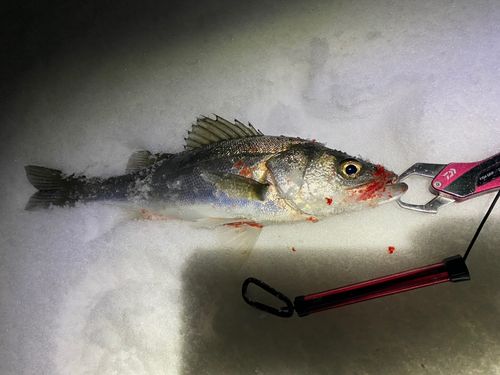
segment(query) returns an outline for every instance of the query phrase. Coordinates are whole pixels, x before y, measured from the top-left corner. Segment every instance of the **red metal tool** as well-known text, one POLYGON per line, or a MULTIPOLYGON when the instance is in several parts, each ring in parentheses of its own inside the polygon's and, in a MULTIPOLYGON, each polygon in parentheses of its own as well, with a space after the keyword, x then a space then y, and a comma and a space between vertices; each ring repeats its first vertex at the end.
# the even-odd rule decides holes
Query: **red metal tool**
POLYGON ((394 274, 349 285, 317 293, 296 297, 294 301, 295 310, 299 316, 304 316, 317 312, 386 296, 432 285, 449 281, 456 282, 470 280, 469 272, 462 256, 458 255, 446 259, 439 263, 408 270, 394 274))

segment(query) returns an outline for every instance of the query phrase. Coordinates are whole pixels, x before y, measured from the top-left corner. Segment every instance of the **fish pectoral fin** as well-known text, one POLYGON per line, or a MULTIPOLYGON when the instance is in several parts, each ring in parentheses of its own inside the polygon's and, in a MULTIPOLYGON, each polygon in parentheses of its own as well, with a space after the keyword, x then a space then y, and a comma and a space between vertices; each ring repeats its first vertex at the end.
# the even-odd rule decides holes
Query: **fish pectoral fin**
POLYGON ((130 157, 127 164, 126 169, 126 173, 132 173, 151 166, 157 162, 161 160, 167 159, 173 156, 173 154, 163 153, 158 153, 154 154, 149 151, 145 150, 140 150, 133 153, 130 157))
POLYGON ((206 145, 230 139, 237 139, 256 136, 263 136, 262 132, 254 128, 251 124, 245 125, 237 120, 232 123, 219 116, 216 115, 214 119, 204 116, 199 117, 196 122, 192 127, 191 131, 188 132, 188 136, 185 140, 186 142, 185 149, 189 150, 205 146, 206 145))
POLYGON ((223 173, 203 172, 201 175, 204 180, 213 184, 216 188, 230 197, 237 198, 241 198, 251 200, 256 200, 263 201, 268 190, 269 184, 259 182, 253 179, 242 176, 229 173, 223 173))

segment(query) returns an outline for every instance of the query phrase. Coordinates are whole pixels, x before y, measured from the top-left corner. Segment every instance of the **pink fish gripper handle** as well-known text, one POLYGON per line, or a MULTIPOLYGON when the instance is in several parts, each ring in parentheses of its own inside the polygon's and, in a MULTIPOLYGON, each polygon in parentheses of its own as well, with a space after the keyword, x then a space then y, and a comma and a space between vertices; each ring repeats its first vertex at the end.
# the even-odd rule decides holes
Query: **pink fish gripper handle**
POLYGON ((433 192, 445 195, 457 201, 463 201, 478 195, 494 191, 500 189, 500 153, 481 161, 468 163, 451 163, 445 166, 436 176, 432 181, 431 185, 433 192))

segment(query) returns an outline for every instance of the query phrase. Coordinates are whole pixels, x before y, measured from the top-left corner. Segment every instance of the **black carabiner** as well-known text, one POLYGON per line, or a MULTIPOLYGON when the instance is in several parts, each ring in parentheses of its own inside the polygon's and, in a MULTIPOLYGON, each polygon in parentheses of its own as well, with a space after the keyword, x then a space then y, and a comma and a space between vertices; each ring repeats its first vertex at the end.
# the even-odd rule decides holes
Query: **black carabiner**
POLYGON ((284 317, 287 318, 292 316, 294 312, 294 307, 292 301, 287 297, 267 284, 260 280, 250 277, 245 280, 242 285, 242 296, 246 303, 258 309, 280 317, 284 317), (282 301, 287 305, 278 309, 262 303, 255 301, 249 299, 247 295, 248 286, 252 283, 261 288, 270 294, 282 301))

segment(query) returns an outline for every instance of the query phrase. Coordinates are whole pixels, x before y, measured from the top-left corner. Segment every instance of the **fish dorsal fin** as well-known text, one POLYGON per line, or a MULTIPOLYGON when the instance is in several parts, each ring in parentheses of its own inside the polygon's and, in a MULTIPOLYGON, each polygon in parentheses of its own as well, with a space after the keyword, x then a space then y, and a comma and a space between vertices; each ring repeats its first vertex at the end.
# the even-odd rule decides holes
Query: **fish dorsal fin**
POLYGON ((173 156, 173 154, 163 153, 158 153, 154 154, 149 151, 145 150, 141 150, 133 153, 130 157, 127 164, 126 169, 126 173, 133 173, 152 166, 152 165, 161 160, 167 159, 173 156))
POLYGON ((264 134, 253 127, 250 123, 246 125, 237 120, 233 123, 226 120, 221 117, 216 115, 214 119, 204 116, 199 117, 186 138, 185 150, 189 150, 205 146, 210 144, 219 142, 224 140, 237 139, 256 136, 261 136, 264 134))
POLYGON ((127 164, 126 168, 126 172, 129 173, 134 172, 139 170, 150 166, 154 163, 155 159, 153 155, 150 151, 145 150, 141 150, 133 153, 130 157, 127 164))

